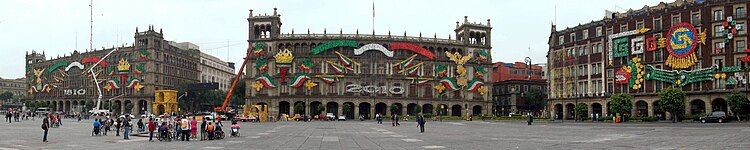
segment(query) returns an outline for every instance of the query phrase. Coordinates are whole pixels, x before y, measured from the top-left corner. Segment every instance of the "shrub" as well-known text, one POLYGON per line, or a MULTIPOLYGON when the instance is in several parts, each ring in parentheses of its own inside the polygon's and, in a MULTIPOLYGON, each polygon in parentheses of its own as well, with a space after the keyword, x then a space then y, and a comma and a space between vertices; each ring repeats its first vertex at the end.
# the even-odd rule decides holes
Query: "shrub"
POLYGON ((699 118, 706 115, 704 114, 693 114, 689 115, 685 115, 680 118, 683 120, 692 120, 696 121, 701 119, 699 118))
POLYGON ((657 121, 657 118, 653 117, 630 117, 629 120, 632 121, 650 122, 657 121))
POLYGON ((606 117, 601 117, 596 120, 600 121, 610 121, 614 118, 610 116, 604 116, 606 117))

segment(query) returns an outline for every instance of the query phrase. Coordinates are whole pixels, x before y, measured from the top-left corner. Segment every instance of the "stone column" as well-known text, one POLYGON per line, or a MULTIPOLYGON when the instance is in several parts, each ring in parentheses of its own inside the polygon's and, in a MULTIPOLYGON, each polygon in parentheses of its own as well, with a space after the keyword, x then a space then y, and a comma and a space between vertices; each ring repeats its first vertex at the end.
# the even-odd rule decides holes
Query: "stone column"
POLYGON ((702 113, 706 113, 714 111, 713 110, 711 101, 709 98, 708 102, 703 103, 705 104, 705 112, 702 113))
POLYGON ((338 112, 337 115, 340 116, 344 115, 343 112, 343 106, 344 108, 343 104, 341 105, 339 105, 337 112, 338 112))
MULTIPOLYGON (((691 114, 691 106, 690 101, 687 101, 685 104, 685 114, 691 114)), ((668 113, 667 116, 671 116, 672 115, 668 113)))
MULTIPOLYGON (((586 116, 592 117, 591 116, 593 113, 593 105, 592 104, 588 104, 587 107, 588 112, 587 112, 586 116)), ((591 119, 590 117, 589 119, 591 119)))
POLYGON ((655 116, 654 113, 653 109, 654 109, 653 103, 648 103, 647 106, 648 116, 652 117, 655 116))
POLYGON ((563 109, 563 118, 564 120, 568 118, 569 114, 568 111, 569 113, 569 111, 565 104, 562 105, 563 109))
MULTIPOLYGON (((358 119, 360 114, 359 110, 359 106, 355 104, 356 105, 351 106, 354 108, 352 110, 355 118, 350 118, 353 119, 358 119)), ((347 119, 349 119, 348 117, 347 119)))

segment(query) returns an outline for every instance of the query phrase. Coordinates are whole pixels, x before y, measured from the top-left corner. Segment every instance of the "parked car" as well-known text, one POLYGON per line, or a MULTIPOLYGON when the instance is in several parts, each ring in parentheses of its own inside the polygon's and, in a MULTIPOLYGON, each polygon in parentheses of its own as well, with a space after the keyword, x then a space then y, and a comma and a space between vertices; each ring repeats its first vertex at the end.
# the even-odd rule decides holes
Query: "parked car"
POLYGON ((346 117, 344 116, 339 116, 338 119, 338 121, 346 121, 346 117))
POLYGON ((326 119, 330 121, 337 119, 336 118, 334 114, 332 113, 326 113, 326 119))
POLYGON ((299 114, 295 114, 292 118, 294 119, 292 120, 299 121, 303 121, 304 117, 303 117, 299 114))
POLYGON ((726 113, 722 111, 716 111, 714 112, 710 112, 712 113, 705 115, 707 116, 700 117, 701 123, 703 123, 715 121, 719 123, 724 123, 722 122, 726 121, 726 113))

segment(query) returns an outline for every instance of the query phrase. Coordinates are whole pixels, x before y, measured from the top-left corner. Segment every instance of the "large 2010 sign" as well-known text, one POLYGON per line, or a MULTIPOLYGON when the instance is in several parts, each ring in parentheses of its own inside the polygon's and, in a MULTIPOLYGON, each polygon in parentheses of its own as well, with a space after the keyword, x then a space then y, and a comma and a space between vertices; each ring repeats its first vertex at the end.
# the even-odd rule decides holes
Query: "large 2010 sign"
POLYGON ((65 91, 64 89, 64 94, 67 95, 84 95, 86 94, 86 90, 84 89, 66 89, 65 91))
POLYGON ((360 93, 365 92, 363 93, 380 94, 386 94, 386 92, 393 94, 402 94, 405 92, 404 91, 403 87, 397 86, 388 87, 386 86, 382 86, 368 85, 364 86, 357 84, 351 84, 346 86, 346 92, 356 93, 360 93))

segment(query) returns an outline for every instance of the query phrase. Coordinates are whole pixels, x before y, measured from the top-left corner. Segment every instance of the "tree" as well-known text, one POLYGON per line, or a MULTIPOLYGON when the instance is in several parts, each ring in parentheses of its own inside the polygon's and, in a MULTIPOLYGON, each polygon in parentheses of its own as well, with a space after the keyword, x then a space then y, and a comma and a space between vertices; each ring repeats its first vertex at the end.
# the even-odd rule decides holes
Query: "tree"
POLYGON ((413 110, 412 115, 417 115, 422 112, 422 107, 418 105, 416 105, 413 110))
POLYGON ((736 116, 738 121, 740 121, 740 113, 742 110, 742 108, 745 108, 748 104, 748 100, 746 95, 741 92, 737 91, 732 91, 734 92, 729 93, 726 95, 727 99, 727 103, 729 106, 732 113, 736 116))
POLYGON ((319 114, 321 114, 326 110, 325 106, 321 105, 320 106, 319 104, 317 109, 319 114))
POLYGON ((120 108, 120 104, 118 103, 113 103, 112 105, 112 109, 115 109, 111 112, 122 113, 120 112, 119 112, 121 107, 120 108))
POLYGON ((246 86, 245 79, 239 78, 239 82, 238 80, 237 82, 232 93, 232 104, 237 105, 244 105, 245 103, 245 94, 246 86))
POLYGON ((345 117, 347 113, 348 115, 351 110, 352 105, 348 104, 350 103, 345 103, 347 104, 344 104, 342 110, 345 115, 344 115, 345 117))
POLYGON ((33 109, 37 108, 36 103, 31 101, 26 101, 25 104, 27 108, 32 108, 33 109))
POLYGON ((586 115, 588 111, 588 108, 586 104, 584 103, 578 103, 574 109, 574 111, 575 115, 579 117, 579 119, 583 120, 582 117, 583 119, 586 115))
POLYGON ((677 122, 678 114, 684 112, 684 111, 686 95, 681 89, 677 88, 665 88, 659 93, 659 97, 660 99, 659 104, 662 110, 663 110, 672 114, 673 123, 677 122))
POLYGON ((631 102, 632 96, 625 94, 617 94, 612 96, 610 102, 610 106, 609 110, 614 113, 618 113, 621 114, 626 113, 630 113, 632 109, 632 100, 631 102))
POLYGON ((14 95, 12 95, 14 94, 8 91, 5 92, 1 94, 0 95, 0 100, 8 100, 12 99, 14 95))
POLYGON ((294 107, 294 111, 296 114, 300 114, 304 115, 305 114, 304 109, 304 104, 302 103, 298 103, 297 104, 296 103, 294 107))
POLYGON ((133 103, 128 103, 125 107, 125 112, 129 113, 132 112, 132 107, 133 109, 134 105, 133 103))
POLYGON ((390 109, 391 114, 396 114, 397 110, 398 112, 398 107, 396 105, 392 105, 391 104, 390 109))
POLYGON ((540 89, 531 89, 531 90, 525 93, 525 97, 524 98, 527 102, 528 109, 534 112, 540 111, 541 109, 546 107, 547 103, 547 93, 544 91, 540 89))

